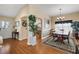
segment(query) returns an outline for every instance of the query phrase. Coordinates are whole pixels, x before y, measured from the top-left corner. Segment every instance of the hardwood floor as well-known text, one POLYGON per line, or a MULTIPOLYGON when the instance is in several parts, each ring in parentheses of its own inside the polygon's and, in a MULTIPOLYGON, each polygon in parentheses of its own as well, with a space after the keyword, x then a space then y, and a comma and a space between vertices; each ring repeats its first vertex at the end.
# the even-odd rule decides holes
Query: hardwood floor
POLYGON ((5 39, 4 42, 4 44, 2 45, 7 46, 8 45, 9 46, 8 53, 11 54, 63 54, 64 52, 65 51, 61 51, 57 49, 42 43, 41 41, 37 40, 38 42, 36 46, 28 46, 27 44, 27 40, 19 41, 20 40, 10 39, 5 39))

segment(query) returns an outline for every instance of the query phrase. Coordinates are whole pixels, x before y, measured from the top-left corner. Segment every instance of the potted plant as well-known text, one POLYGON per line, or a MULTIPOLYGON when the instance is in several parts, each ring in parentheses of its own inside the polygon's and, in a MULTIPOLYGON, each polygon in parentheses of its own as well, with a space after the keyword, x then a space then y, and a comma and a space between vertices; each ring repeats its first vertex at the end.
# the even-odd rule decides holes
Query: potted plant
POLYGON ((78 39, 79 37, 79 22, 77 21, 76 21, 72 23, 73 32, 76 39, 78 39))
POLYGON ((28 20, 29 18, 29 37, 28 41, 29 45, 36 45, 36 36, 37 28, 36 21, 36 17, 33 15, 29 15, 28 20))

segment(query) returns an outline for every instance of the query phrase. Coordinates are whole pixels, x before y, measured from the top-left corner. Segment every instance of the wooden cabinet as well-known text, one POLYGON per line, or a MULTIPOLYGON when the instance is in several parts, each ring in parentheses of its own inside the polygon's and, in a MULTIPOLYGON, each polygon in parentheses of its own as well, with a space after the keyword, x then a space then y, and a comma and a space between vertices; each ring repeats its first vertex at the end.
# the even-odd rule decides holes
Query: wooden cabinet
POLYGON ((19 37, 19 32, 12 32, 12 38, 14 39, 18 39, 19 37))

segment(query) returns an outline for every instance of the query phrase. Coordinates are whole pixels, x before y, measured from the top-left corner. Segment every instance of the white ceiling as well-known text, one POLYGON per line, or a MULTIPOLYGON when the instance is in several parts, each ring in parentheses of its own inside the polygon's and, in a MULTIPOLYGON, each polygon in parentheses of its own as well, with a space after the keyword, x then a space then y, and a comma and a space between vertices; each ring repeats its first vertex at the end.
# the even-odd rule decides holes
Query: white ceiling
POLYGON ((8 16, 15 17, 20 10, 24 5, 25 4, 0 4, 0 16, 8 16))
MULTIPOLYGON (((40 4, 38 5, 37 5, 41 10, 51 16, 54 16, 59 15, 59 8, 62 8, 62 14, 66 14, 75 12, 79 12, 79 4, 40 4)), ((0 4, 0 16, 12 16, 13 17, 17 15, 22 7, 24 7, 25 4, 0 4)))
POLYGON ((62 14, 66 14, 75 12, 79 12, 79 4, 42 4, 44 5, 39 5, 39 6, 41 9, 42 10, 46 13, 51 16, 54 16, 59 15, 60 10, 59 12, 60 7, 62 10, 62 12, 61 10, 62 14))

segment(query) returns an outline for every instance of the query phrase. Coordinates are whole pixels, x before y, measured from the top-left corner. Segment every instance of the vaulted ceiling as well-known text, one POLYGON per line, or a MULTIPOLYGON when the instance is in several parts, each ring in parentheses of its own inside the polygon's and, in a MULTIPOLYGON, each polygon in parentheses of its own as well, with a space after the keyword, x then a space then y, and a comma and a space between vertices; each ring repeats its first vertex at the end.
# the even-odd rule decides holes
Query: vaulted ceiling
MULTIPOLYGON (((37 5, 41 10, 51 16, 54 16, 59 15, 59 8, 63 9, 62 10, 62 14, 66 14, 75 12, 79 12, 79 4, 41 4, 37 5)), ((17 15, 21 9, 22 8, 26 5, 24 4, 0 4, 0 16, 12 16, 13 17, 17 15)))
POLYGON ((0 4, 0 16, 8 16, 15 17, 20 10, 24 5, 25 4, 0 4))

